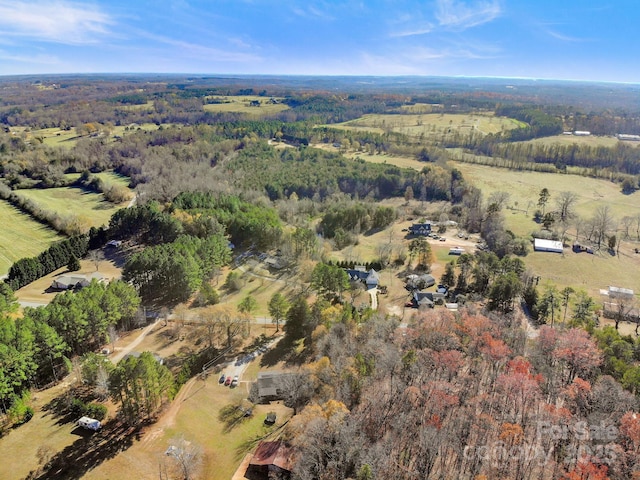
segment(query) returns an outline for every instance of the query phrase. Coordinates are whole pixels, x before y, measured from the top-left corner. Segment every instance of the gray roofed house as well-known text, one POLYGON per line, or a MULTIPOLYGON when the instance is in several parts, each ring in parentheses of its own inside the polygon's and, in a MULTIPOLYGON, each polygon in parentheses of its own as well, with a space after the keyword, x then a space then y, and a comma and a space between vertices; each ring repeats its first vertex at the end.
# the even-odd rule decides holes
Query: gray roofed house
POLYGON ((378 286, 379 282, 379 276, 377 272, 373 269, 371 269, 368 273, 368 274, 365 280, 365 285, 366 283, 367 288, 373 288, 378 286))
POLYGON ((106 277, 99 272, 95 272, 88 274, 84 274, 72 273, 64 274, 54 278, 52 283, 51 288, 59 290, 65 290, 88 286, 94 278, 97 282, 102 282, 106 281, 106 277))
POLYGON ((443 303, 447 297, 444 293, 434 292, 426 292, 414 291, 412 297, 412 303, 415 308, 419 308, 423 306, 433 307, 437 303, 443 303))
POLYGON ((257 379, 258 389, 258 395, 261 400, 269 400, 282 398, 283 393, 282 380, 289 374, 280 372, 260 372, 257 379))
POLYGON ((376 287, 379 285, 379 274, 373 268, 368 271, 361 267, 357 267, 354 269, 346 269, 346 271, 350 281, 359 281, 364 282, 368 289, 376 287))

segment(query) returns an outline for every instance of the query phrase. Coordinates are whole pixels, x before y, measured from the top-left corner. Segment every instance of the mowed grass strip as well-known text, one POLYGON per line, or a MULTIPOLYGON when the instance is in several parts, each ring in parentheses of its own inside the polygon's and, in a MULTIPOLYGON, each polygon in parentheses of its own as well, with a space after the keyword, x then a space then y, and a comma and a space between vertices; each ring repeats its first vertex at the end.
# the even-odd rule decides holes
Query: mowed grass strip
POLYGON ((55 242, 64 238, 54 230, 36 221, 3 199, 0 203, 0 237, 0 275, 6 274, 13 263, 20 258, 36 256, 55 242))
POLYGON ((104 199, 103 194, 86 191, 80 188, 72 187, 62 187, 58 188, 20 190, 17 194, 33 201, 43 209, 55 212, 62 216, 67 215, 75 215, 82 223, 86 223, 89 226, 99 226, 108 224, 111 217, 117 210, 125 206, 126 203, 116 205, 104 199))

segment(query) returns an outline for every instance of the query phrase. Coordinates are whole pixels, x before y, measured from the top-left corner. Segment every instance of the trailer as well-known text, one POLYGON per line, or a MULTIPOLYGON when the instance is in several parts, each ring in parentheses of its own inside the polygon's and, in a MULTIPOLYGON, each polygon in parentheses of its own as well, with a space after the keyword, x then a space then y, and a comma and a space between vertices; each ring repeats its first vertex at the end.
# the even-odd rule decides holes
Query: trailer
POLYGON ((78 420, 77 424, 81 427, 89 430, 96 431, 100 430, 102 426, 100 421, 98 420, 87 417, 83 417, 78 420))

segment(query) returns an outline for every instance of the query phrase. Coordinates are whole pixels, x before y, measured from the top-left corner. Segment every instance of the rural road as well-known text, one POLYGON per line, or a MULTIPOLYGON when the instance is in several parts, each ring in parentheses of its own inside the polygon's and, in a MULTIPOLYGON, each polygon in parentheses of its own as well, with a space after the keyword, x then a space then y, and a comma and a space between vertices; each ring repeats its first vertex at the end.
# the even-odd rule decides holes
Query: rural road
POLYGON ((149 325, 143 329, 141 334, 133 341, 128 345, 115 353, 110 358, 112 363, 116 364, 142 342, 146 335, 156 326, 160 319, 158 319, 153 323, 149 325))

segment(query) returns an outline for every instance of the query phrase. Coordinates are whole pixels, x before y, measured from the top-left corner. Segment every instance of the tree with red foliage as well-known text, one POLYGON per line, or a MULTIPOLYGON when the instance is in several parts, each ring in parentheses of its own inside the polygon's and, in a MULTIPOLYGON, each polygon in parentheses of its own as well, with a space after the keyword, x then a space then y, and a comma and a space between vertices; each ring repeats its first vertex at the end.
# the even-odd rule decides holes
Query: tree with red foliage
POLYGON ((578 374, 584 378, 588 378, 593 372, 602 362, 602 354, 595 342, 586 331, 579 329, 569 329, 559 335, 556 349, 553 352, 553 356, 561 362, 566 364, 568 370, 565 379, 565 385, 570 384, 578 374))
POLYGON ((595 465, 595 463, 579 461, 573 469, 565 473, 561 480, 609 480, 608 471, 608 467, 604 465, 595 465))

